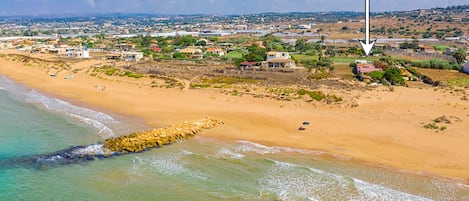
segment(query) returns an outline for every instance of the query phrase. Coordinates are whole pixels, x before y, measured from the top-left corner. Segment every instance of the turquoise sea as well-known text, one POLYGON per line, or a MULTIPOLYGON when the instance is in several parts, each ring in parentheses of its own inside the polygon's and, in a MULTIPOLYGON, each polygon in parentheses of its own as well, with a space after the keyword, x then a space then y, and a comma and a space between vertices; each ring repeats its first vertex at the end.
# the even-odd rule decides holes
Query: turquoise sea
POLYGON ((126 134, 132 131, 146 129, 142 125, 111 115, 76 106, 64 101, 56 99, 18 85, 9 79, 0 76, 0 200, 88 200, 92 201, 123 200, 248 200, 469 200, 469 187, 454 181, 417 174, 349 162, 346 158, 324 159, 324 153, 283 147, 271 147, 246 141, 220 141, 215 139, 200 137, 143 153, 56 166, 42 166, 28 160, 38 155, 50 153, 67 148, 71 146, 93 144, 109 137, 126 134))

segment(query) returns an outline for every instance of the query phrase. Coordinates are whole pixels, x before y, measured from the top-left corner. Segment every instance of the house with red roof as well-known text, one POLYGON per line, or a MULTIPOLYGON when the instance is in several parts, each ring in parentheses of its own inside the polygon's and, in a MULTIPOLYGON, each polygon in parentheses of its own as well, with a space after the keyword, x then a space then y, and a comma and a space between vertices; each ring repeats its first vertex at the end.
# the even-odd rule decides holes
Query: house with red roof
POLYGON ((376 71, 382 71, 382 69, 380 68, 376 68, 374 64, 364 63, 359 63, 355 64, 357 65, 357 73, 360 74, 366 74, 376 71))
POLYGON ((149 49, 153 51, 155 51, 153 52, 159 53, 163 50, 162 49, 158 47, 153 47, 149 49))

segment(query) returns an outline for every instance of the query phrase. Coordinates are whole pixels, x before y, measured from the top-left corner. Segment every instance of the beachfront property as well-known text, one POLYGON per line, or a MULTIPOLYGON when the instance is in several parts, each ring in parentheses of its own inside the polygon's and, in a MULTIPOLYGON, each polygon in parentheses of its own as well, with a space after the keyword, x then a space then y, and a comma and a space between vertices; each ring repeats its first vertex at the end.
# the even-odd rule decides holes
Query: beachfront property
POLYGON ((287 52, 276 52, 272 51, 267 53, 267 57, 266 62, 268 67, 273 68, 288 68, 295 67, 295 63, 291 58, 290 54, 287 52))
POLYGON ((75 49, 77 48, 68 48, 70 49, 66 49, 65 56, 65 57, 72 58, 81 59, 85 59, 90 58, 90 56, 88 48, 81 48, 75 49))

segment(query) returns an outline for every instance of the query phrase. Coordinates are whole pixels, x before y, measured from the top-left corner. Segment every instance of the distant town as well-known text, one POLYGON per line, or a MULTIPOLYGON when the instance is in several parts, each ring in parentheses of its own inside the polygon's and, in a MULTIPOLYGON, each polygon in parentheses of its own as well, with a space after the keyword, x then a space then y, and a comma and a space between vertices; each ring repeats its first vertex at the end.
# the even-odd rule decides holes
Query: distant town
POLYGON ((25 53, 54 55, 61 58, 78 59, 98 59, 131 62, 147 62, 190 61, 198 63, 205 62, 222 64, 230 68, 234 67, 241 71, 275 69, 287 72, 302 70, 314 74, 329 75, 333 70, 351 66, 351 76, 363 81, 406 85, 406 81, 423 81, 434 85, 432 80, 416 71, 411 67, 449 69, 469 73, 469 66, 467 60, 469 24, 469 6, 454 6, 454 7, 398 12, 373 13, 372 36, 378 40, 371 57, 364 57, 364 53, 359 46, 358 40, 364 38, 364 14, 355 12, 293 13, 269 13, 245 15, 172 15, 126 14, 57 17, 47 16, 30 18, 26 17, 0 17, 0 49, 13 49, 25 53), (397 69, 398 79, 387 75, 392 68, 397 69))

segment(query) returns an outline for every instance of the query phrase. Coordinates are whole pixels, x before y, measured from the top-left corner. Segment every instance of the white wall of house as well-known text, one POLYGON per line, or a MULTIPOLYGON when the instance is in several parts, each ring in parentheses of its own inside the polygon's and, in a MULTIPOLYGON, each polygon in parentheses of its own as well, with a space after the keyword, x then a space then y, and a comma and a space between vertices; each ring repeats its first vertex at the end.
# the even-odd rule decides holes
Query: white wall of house
POLYGON ((87 59, 85 58, 90 58, 90 55, 88 50, 67 50, 67 52, 65 54, 66 57, 73 58, 79 58, 79 59, 83 58, 87 59))
POLYGON ((138 61, 143 59, 144 57, 144 56, 143 52, 125 52, 122 54, 123 60, 128 61, 138 61))
POLYGON ((289 53, 287 52, 268 52, 267 57, 267 61, 278 59, 291 59, 291 57, 289 53))

